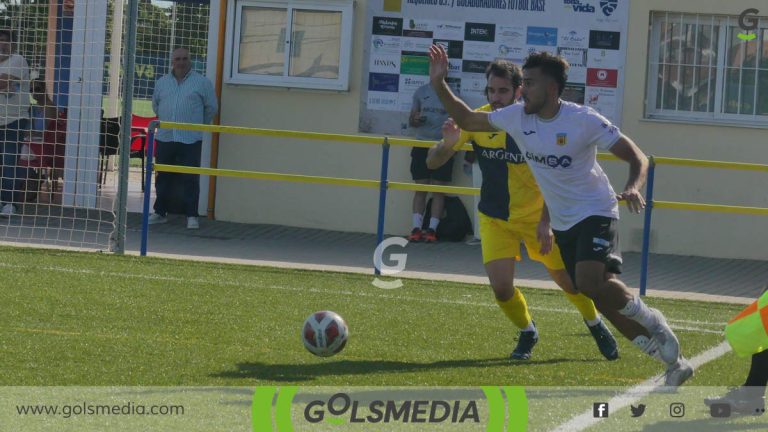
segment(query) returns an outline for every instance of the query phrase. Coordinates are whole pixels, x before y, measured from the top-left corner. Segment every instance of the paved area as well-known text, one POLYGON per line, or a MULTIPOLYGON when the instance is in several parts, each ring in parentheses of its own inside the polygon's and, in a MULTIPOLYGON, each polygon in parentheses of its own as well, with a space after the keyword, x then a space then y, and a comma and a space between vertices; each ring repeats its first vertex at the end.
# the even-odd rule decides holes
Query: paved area
MULTIPOLYGON (((197 231, 186 230, 183 216, 172 216, 168 224, 151 226, 149 240, 149 255, 182 256, 197 259, 214 259, 230 262, 363 272, 373 274, 373 254, 376 244, 375 235, 267 225, 242 224, 201 219, 201 229, 197 231)), ((649 294, 671 297, 713 299, 719 296, 721 300, 744 302, 755 300, 768 280, 768 261, 719 259, 651 254, 649 268, 649 294)), ((406 271, 402 275, 483 283, 487 280, 481 260, 480 244, 442 242, 435 244, 409 244, 403 249, 393 245, 388 253, 407 253, 406 271)), ((544 267, 525 258, 517 266, 516 274, 521 284, 553 288, 544 267)), ((630 287, 639 288, 640 254, 626 252, 623 279, 630 287)), ((141 214, 129 214, 126 250, 138 254, 140 243, 141 214)))
MULTIPOLYGON (((243 224, 201 219, 201 229, 196 231, 186 230, 184 217, 172 215, 169 224, 150 227, 149 253, 156 256, 249 264, 355 272, 373 275, 373 254, 376 244, 375 235, 257 224, 243 224)), ((754 300, 768 281, 768 261, 721 259, 652 254, 650 258, 648 294, 654 296, 748 303, 754 300)), ((28 244, 107 250, 113 229, 114 181, 111 175, 101 190, 98 205, 102 210, 76 210, 60 208, 61 196, 43 194, 39 203, 25 205, 22 215, 0 219, 0 241, 24 245, 28 244)), ((391 254, 406 252, 407 256, 405 271, 397 276, 457 281, 486 284, 487 278, 482 264, 480 244, 442 242, 435 244, 409 244, 403 249, 393 245, 384 255, 385 264, 391 254)), ((140 176, 139 170, 132 168, 128 196, 127 253, 138 254, 140 246, 141 208, 143 197, 138 180, 140 176)), ((556 288, 541 265, 525 258, 516 265, 516 279, 520 285, 547 288, 556 288)), ((640 255, 626 252, 623 279, 632 288, 639 288, 640 270, 640 255)))

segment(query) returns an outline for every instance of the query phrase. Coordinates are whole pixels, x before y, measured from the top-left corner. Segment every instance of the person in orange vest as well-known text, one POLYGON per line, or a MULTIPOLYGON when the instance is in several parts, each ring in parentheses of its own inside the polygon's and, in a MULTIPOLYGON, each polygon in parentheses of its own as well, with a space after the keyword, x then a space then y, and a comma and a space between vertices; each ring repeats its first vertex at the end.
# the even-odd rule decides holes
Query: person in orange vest
MULTIPOLYGON (((768 382, 768 349, 763 345, 746 352, 742 350, 750 347, 740 347, 734 343, 734 337, 729 337, 728 328, 725 335, 738 354, 753 352, 759 349, 763 351, 752 354, 750 370, 744 384, 731 390, 722 397, 705 398, 704 403, 710 407, 713 416, 727 416, 726 412, 732 415, 748 415, 759 416, 765 413, 765 395, 768 382)), ((744 316, 754 315, 762 325, 764 334, 768 334, 768 325, 761 318, 761 307, 768 308, 765 301, 768 297, 768 285, 766 285, 761 298, 729 322, 729 326, 744 316)), ((751 337, 752 342, 760 338, 751 337)))

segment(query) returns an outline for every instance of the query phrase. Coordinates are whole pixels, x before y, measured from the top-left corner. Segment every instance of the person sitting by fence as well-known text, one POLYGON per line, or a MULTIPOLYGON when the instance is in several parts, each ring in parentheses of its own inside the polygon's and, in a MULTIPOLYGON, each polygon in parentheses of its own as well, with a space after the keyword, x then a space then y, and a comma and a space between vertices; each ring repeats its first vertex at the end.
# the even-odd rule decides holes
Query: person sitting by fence
POLYGON ((22 56, 15 53, 13 42, 13 32, 7 29, 0 29, 0 144, 2 148, 2 181, 0 185, 0 200, 3 204, 0 210, 0 216, 8 217, 16 213, 16 208, 13 202, 14 189, 17 181, 15 177, 19 144, 23 139, 23 134, 28 128, 29 106, 29 67, 27 62, 22 56))
MULTIPOLYGON (((441 129, 448 116, 447 112, 432 88, 430 84, 425 84, 416 90, 413 96, 412 106, 409 118, 409 124, 415 132, 416 138, 420 140, 436 141, 442 138, 441 129)), ((412 204, 412 231, 406 238, 412 242, 421 242, 432 243, 437 241, 436 231, 443 213, 445 198, 443 193, 433 192, 429 223, 424 223, 423 217, 426 211, 427 192, 418 191, 414 193, 412 204), (426 225, 427 229, 421 229, 426 225)), ((453 158, 434 169, 428 169, 426 162, 429 149, 425 147, 413 147, 411 151, 411 161, 410 170, 414 183, 428 185, 448 185, 452 180, 453 158)))
POLYGON ((42 136, 48 125, 51 120, 55 120, 58 116, 58 110, 56 105, 47 93, 45 82, 39 79, 32 81, 31 90, 32 97, 36 104, 31 106, 30 111, 32 136, 30 139, 42 136))
MULTIPOLYGON (((56 181, 61 175, 64 167, 67 126, 66 110, 60 110, 56 117, 48 120, 43 132, 41 139, 34 139, 22 145, 22 150, 18 160, 18 168, 16 172, 16 180, 14 190, 18 192, 28 192, 33 189, 37 191, 38 187, 33 187, 28 183, 32 180, 38 181, 41 175, 33 175, 33 170, 48 171, 47 177, 52 181, 51 190, 55 189, 56 181)), ((17 195, 15 201, 20 202, 28 201, 28 195, 17 195)))

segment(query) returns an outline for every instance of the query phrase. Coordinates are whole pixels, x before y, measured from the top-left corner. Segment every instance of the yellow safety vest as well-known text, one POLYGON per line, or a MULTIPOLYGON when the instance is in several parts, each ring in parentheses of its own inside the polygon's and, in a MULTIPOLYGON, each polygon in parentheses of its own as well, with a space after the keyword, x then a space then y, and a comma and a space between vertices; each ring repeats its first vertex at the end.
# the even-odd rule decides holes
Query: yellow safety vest
POLYGON ((768 349, 768 290, 762 294, 760 298, 750 305, 728 322, 725 329, 725 334, 726 338, 733 349, 739 356, 750 356, 764 350, 768 349))

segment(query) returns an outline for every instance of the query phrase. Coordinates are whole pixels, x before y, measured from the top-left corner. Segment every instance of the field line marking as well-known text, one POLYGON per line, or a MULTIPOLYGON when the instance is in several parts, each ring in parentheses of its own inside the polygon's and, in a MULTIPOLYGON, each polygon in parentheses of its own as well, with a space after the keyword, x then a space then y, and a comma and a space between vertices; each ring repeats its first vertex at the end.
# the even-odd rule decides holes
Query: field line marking
MULTIPOLYGON (((624 393, 614 397, 607 402, 614 412, 626 407, 631 404, 634 404, 658 388, 662 387, 663 383, 660 380, 663 374, 659 374, 637 385, 630 388, 624 393)), ((596 424, 603 419, 593 417, 593 411, 589 409, 554 428, 552 432, 579 432, 596 424)), ((703 352, 690 359, 691 363, 695 369, 728 353, 731 349, 727 342, 723 341, 718 345, 703 352)))
MULTIPOLYGON (((146 275, 138 273, 107 272, 88 269, 78 269, 46 266, 34 268, 38 271, 43 270, 58 272, 88 274, 103 276, 128 277, 137 279, 218 285, 223 286, 231 286, 247 288, 253 285, 235 282, 162 276, 146 275)), ((421 298, 417 297, 401 296, 379 293, 371 293, 356 291, 345 291, 325 290, 314 288, 300 288, 271 285, 261 287, 268 288, 301 292, 334 293, 367 297, 383 298, 396 300, 430 302, 431 303, 489 307, 494 308, 498 306, 494 303, 484 303, 459 300, 421 298)), ((668 319, 674 329, 705 333, 722 334, 722 330, 699 329, 695 327, 676 325, 680 323, 724 327, 725 322, 715 322, 684 320, 668 319)), ((574 314, 578 314, 577 310, 529 306, 531 310, 536 311, 574 314)), ((0 267, 19 269, 33 269, 30 266, 0 263, 0 267)))

